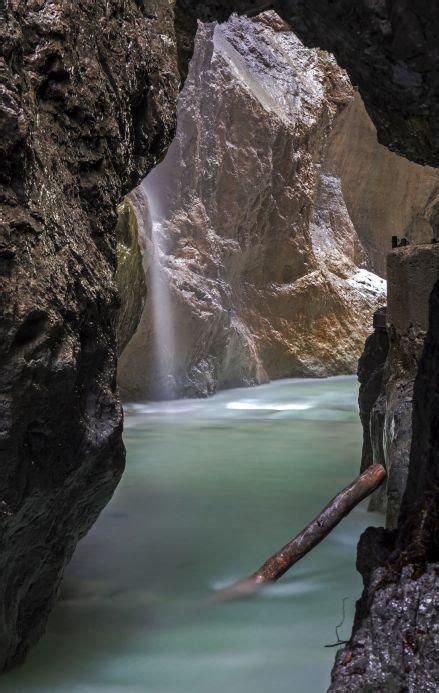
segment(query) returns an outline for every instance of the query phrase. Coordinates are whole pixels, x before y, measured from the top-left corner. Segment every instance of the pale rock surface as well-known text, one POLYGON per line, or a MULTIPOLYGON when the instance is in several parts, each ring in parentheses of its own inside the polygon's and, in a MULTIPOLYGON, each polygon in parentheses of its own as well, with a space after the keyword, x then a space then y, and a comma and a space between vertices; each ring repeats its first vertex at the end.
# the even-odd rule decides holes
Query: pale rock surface
POLYGON ((324 169, 341 179, 343 196, 351 219, 369 258, 368 268, 382 276, 386 277, 386 254, 391 249, 391 236, 405 237, 413 243, 428 243, 434 237, 439 237, 439 169, 417 164, 393 153, 386 147, 378 143, 376 129, 367 113, 360 95, 356 93, 355 97, 336 120, 329 140, 324 169))
MULTIPOLYGON (((177 133, 164 161, 144 180, 143 191, 149 202, 157 261, 162 265, 161 291, 168 285, 172 330, 161 348, 170 352, 167 382, 156 369, 157 355, 153 331, 154 293, 151 289, 141 324, 119 362, 119 381, 124 397, 207 395, 219 387, 256 384, 271 378, 291 376, 322 376, 354 372, 374 311, 384 300, 385 282, 363 268, 366 256, 348 214, 338 178, 322 172, 327 140, 337 113, 351 101, 354 92, 346 76, 328 53, 306 48, 275 14, 270 11, 253 20, 234 16, 226 24, 199 24, 189 75, 180 98, 177 133)), ((150 290, 152 279, 148 271, 147 283, 150 290)))

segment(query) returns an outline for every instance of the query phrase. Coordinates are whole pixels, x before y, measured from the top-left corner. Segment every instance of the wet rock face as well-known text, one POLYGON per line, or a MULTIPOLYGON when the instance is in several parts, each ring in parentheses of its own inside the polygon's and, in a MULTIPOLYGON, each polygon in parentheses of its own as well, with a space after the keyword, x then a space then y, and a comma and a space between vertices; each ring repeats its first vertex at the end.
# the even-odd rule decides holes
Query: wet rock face
POLYGON ((142 259, 142 251, 139 226, 136 213, 127 197, 117 206, 118 218, 116 227, 117 245, 117 252, 116 281, 120 302, 117 317, 117 333, 118 353, 121 353, 133 335, 139 323, 146 298, 146 285, 142 259))
POLYGON ((360 239, 368 255, 368 268, 382 276, 386 276, 386 257, 391 248, 391 236, 406 237, 411 243, 429 243, 433 237, 439 237, 437 218, 439 207, 439 170, 426 166, 421 166, 393 153, 377 141, 376 129, 366 111, 359 93, 340 115, 335 124, 329 140, 325 168, 341 178, 343 195, 350 216, 360 239))
POLYGON ((384 568, 376 568, 369 581, 369 601, 363 596, 364 603, 357 609, 357 621, 354 635, 348 646, 338 653, 329 691, 342 693, 379 690, 391 693, 398 691, 421 691, 436 693, 439 676, 439 663, 437 655, 437 623, 439 584, 439 564, 431 564, 421 576, 414 566, 406 566, 396 581, 392 573, 384 568))
POLYGON ((388 260, 388 315, 390 348, 385 370, 385 388, 386 406, 383 441, 385 463, 388 471, 387 488, 387 506, 386 525, 390 528, 396 527, 401 504, 407 481, 412 434, 412 409, 414 381, 417 375, 429 323, 428 307, 430 293, 439 276, 439 245, 426 245, 398 249, 390 254, 388 260))
MULTIPOLYGON (((144 189, 161 228, 164 273, 169 284, 175 353, 171 369, 175 380, 174 394, 204 395, 219 387, 253 384, 271 378, 296 375, 315 376, 354 372, 373 312, 383 299, 384 282, 361 267, 366 257, 346 209, 338 178, 321 170, 328 135, 339 110, 349 102, 354 92, 346 76, 327 53, 306 49, 276 14, 267 12, 256 19, 233 17, 224 25, 200 25, 188 77, 180 99, 177 134, 164 161, 146 178, 144 189)), ((155 292, 151 292, 142 323, 119 363, 119 381, 126 397, 157 396, 151 328, 155 292)))
POLYGON ((372 499, 372 507, 386 512, 386 525, 390 528, 396 527, 403 497, 406 487, 412 437, 413 388, 419 365, 429 324, 428 311, 430 293, 439 275, 439 246, 427 244, 396 249, 388 257, 388 291, 387 330, 384 324, 384 316, 380 317, 374 333, 366 342, 365 349, 360 360, 358 372, 360 383, 360 415, 363 426, 363 440, 362 469, 373 463, 380 463, 386 466, 388 474, 386 489, 382 487, 372 499))
POLYGON ((116 257, 116 205, 161 155, 173 134, 178 82, 172 8, 166 4, 105 1, 67 2, 35 0, 2 5, 0 76, 2 83, 1 193, 0 286, 2 320, 0 324, 0 576, 0 670, 19 662, 43 631, 63 570, 79 538, 87 531, 112 494, 123 470, 122 415, 115 384, 117 295, 114 280, 116 257))
POLYGON ((406 491, 403 500, 399 520, 399 544, 407 553, 410 559, 439 561, 439 535, 437 530, 439 523, 438 515, 439 507, 439 277, 429 298, 429 325, 424 347, 414 385, 413 414, 413 434, 406 491))

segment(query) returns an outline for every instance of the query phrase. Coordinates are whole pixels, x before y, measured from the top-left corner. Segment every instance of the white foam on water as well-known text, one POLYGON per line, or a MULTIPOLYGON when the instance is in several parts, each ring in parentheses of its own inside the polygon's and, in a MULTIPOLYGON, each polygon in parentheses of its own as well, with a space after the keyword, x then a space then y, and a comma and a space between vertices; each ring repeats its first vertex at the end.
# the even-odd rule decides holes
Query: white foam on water
POLYGON ((272 411, 297 411, 306 410, 312 408, 312 404, 298 403, 264 403, 260 404, 251 402, 239 401, 226 403, 226 409, 236 410, 253 411, 251 410, 272 411))
POLYGON ((307 580, 295 580, 297 581, 274 583, 269 585, 263 589, 262 594, 271 598, 282 598, 286 597, 299 596, 320 590, 322 586, 321 584, 307 580))
MULTIPOLYGON (((313 592, 318 591, 323 587, 320 583, 313 581, 301 579, 283 581, 267 585, 260 590, 256 595, 272 598, 281 598, 304 595, 313 592)), ((233 578, 214 581, 209 587, 216 592, 224 590, 230 587, 241 578, 233 578)))

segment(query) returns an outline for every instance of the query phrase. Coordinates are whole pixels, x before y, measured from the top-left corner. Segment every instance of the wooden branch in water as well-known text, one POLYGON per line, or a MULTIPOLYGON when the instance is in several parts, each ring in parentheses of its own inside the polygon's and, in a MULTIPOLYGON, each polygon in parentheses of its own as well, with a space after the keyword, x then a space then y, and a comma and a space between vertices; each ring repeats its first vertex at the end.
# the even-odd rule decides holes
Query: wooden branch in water
POLYGON ((313 548, 324 539, 341 520, 358 504, 380 486, 386 476, 386 470, 382 465, 374 464, 368 468, 350 484, 335 496, 315 518, 293 539, 265 561, 263 565, 254 573, 247 578, 237 582, 215 595, 215 601, 223 601, 250 595, 266 584, 277 580, 313 548))

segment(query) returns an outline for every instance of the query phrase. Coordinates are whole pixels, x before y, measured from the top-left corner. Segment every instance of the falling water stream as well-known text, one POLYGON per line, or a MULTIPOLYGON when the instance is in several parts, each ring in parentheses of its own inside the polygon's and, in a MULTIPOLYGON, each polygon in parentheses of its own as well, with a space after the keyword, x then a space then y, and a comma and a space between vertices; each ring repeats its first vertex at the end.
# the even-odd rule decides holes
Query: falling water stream
POLYGON ((164 260, 165 255, 163 249, 163 233, 161 224, 153 219, 151 235, 152 246, 155 257, 150 266, 150 280, 149 284, 151 296, 152 317, 154 326, 153 339, 153 354, 155 371, 155 394, 157 398, 172 398, 174 391, 174 359, 175 355, 173 323, 169 281, 164 260))
POLYGON ((319 693, 326 690, 336 649, 324 647, 335 642, 345 599, 346 617, 338 632, 341 638, 349 637, 355 601, 361 590, 361 580, 355 569, 355 547, 362 529, 382 519, 359 506, 318 546, 278 583, 250 600, 206 607, 205 598, 236 578, 245 576, 307 523, 335 493, 357 474, 360 454, 361 433, 356 404, 357 385, 353 377, 318 380, 284 380, 255 388, 225 391, 209 399, 127 405, 126 410, 125 441, 127 448, 127 469, 114 498, 86 538, 80 544, 66 574, 60 600, 49 621, 46 635, 32 651, 24 666, 2 678, 4 693, 250 693, 319 693))
POLYGON ((153 328, 153 348, 154 380, 152 389, 157 399, 171 399, 174 395, 174 370, 175 348, 174 326, 170 290, 170 284, 166 262, 166 244, 167 240, 162 223, 163 215, 160 199, 154 184, 154 174, 145 177, 142 186, 143 192, 148 202, 151 228, 151 247, 153 256, 149 266, 149 271, 147 279, 150 294, 149 298, 151 308, 153 328))

